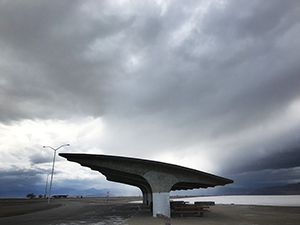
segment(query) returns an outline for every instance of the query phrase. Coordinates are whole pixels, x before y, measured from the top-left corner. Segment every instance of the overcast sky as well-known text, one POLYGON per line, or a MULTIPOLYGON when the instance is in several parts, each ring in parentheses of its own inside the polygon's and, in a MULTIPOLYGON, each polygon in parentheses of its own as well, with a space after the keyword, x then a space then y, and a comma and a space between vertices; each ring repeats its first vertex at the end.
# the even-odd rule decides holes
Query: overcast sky
MULTIPOLYGON (((1 168, 0 182, 2 191, 12 187, 44 187, 47 175, 51 172, 53 149, 41 147, 45 144, 54 148, 69 142, 70 146, 62 148, 57 152, 106 154, 141 158, 177 164, 235 180, 231 187, 260 187, 300 182, 300 12, 300 2, 292 0, 218 1, 159 1, 34 1, 0 0, 0 161, 1 168)), ((124 187, 106 180, 103 175, 57 156, 53 187, 74 187, 84 189, 93 187, 98 189, 124 187)), ((125 191, 137 191, 128 186, 125 191)))

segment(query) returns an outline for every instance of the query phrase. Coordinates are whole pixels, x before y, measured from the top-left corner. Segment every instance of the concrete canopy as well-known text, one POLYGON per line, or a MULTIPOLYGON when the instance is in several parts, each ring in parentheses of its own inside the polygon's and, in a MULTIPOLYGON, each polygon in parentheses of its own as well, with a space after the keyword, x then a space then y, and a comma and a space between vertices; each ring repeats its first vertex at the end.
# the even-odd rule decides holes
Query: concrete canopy
POLYGON ((198 188, 214 187, 220 185, 225 185, 234 182, 232 180, 192 169, 176 165, 149 160, 116 156, 106 155, 83 154, 67 153, 60 153, 59 155, 70 161, 76 162, 84 166, 100 172, 105 176, 107 180, 131 185, 140 188, 143 194, 143 202, 146 204, 153 204, 153 216, 159 213, 170 217, 170 203, 169 193, 173 190, 184 190, 198 188))

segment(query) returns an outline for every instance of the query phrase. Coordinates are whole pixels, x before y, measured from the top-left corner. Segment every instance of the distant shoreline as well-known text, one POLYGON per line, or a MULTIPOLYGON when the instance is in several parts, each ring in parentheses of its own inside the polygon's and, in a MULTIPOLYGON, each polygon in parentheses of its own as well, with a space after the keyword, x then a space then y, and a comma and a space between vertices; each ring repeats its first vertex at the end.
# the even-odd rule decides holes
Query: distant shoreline
POLYGON ((224 195, 220 196, 204 196, 177 198, 175 199, 179 200, 188 201, 192 203, 196 201, 213 201, 217 204, 229 204, 250 205, 272 206, 291 206, 300 207, 300 195, 224 195))

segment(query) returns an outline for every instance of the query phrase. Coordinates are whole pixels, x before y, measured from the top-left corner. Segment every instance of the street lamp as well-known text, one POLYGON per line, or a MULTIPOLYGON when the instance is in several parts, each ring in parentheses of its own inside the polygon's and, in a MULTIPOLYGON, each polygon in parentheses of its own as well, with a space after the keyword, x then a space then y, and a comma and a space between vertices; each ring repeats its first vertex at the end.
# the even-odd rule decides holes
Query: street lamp
POLYGON ((49 206, 50 202, 51 191, 53 178, 54 170, 55 159, 56 153, 57 150, 65 146, 70 146, 70 144, 66 144, 62 145, 57 148, 56 149, 50 146, 43 146, 43 148, 47 148, 46 147, 53 149, 51 150, 54 150, 54 154, 53 161, 52 170, 51 177, 50 186, 48 200, 48 204, 49 206))
POLYGON ((52 175, 50 174, 47 175, 46 184, 45 191, 44 198, 46 198, 47 191, 48 181, 49 175, 52 175))

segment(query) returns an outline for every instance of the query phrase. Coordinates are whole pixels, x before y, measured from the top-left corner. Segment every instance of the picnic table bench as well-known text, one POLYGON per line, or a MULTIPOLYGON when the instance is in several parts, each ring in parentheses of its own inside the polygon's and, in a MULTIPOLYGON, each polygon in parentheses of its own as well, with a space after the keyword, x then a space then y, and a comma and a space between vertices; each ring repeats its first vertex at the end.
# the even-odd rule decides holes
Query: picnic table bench
POLYGON ((174 208, 173 213, 178 214, 179 214, 182 218, 184 214, 197 214, 201 216, 202 217, 205 212, 211 212, 207 209, 209 209, 209 206, 204 206, 188 205, 182 205, 184 206, 179 206, 174 208))
POLYGON ((173 202, 171 202, 171 212, 175 214, 179 214, 182 218, 184 214, 197 214, 201 216, 202 217, 205 212, 211 212, 207 209, 209 209, 209 206, 208 205, 198 204, 186 204, 185 202, 181 201, 173 202))

